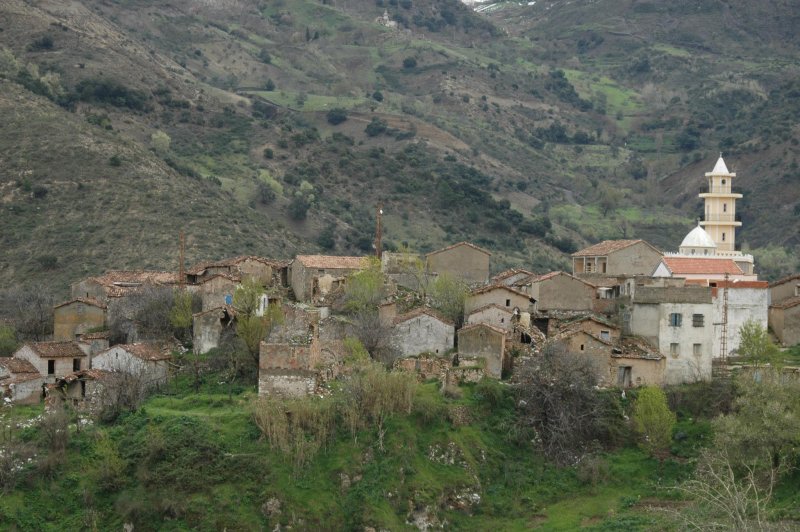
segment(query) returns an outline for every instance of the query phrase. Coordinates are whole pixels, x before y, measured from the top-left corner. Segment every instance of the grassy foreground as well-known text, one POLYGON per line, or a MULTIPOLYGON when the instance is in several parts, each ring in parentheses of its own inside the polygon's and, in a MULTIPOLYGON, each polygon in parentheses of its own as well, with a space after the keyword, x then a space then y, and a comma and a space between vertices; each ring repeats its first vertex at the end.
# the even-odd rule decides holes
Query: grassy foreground
MULTIPOLYGON (((15 488, 0 497, 0 528, 12 530, 116 529, 132 522, 137 530, 261 530, 290 525, 295 529, 362 530, 367 526, 392 530, 414 529, 414 522, 462 530, 527 530, 537 526, 546 531, 586 527, 599 530, 673 529, 671 515, 652 508, 675 508, 681 505, 669 488, 692 472, 685 459, 654 460, 632 444, 591 458, 574 467, 556 468, 539 455, 530 444, 511 443, 513 401, 507 393, 490 401, 480 385, 466 386, 460 399, 448 399, 439 394, 437 382, 417 386, 411 414, 394 416, 387 421, 383 452, 372 427, 353 436, 338 421, 331 443, 299 467, 284 455, 270 448, 252 418, 255 389, 244 387, 232 390, 209 379, 197 393, 181 381, 170 394, 150 398, 138 412, 120 418, 112 425, 92 424, 77 431, 74 424, 64 453, 43 450, 27 466, 15 488)), ((707 436, 707 425, 683 421, 678 428, 690 436, 675 450, 678 455, 692 454, 693 446, 707 436)), ((5 435, 41 447, 42 431, 35 427, 10 429, 5 435)), ((42 413, 40 407, 6 408, 6 423, 13 425, 42 413)))

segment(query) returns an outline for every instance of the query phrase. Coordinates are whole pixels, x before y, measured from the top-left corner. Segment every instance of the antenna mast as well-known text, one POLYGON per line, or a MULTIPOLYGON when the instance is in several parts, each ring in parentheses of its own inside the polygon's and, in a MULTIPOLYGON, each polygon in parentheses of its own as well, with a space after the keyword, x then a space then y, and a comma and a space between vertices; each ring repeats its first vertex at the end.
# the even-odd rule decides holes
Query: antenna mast
POLYGON ((380 260, 382 257, 382 218, 383 212, 382 203, 379 203, 376 214, 376 232, 375 243, 376 257, 380 260))

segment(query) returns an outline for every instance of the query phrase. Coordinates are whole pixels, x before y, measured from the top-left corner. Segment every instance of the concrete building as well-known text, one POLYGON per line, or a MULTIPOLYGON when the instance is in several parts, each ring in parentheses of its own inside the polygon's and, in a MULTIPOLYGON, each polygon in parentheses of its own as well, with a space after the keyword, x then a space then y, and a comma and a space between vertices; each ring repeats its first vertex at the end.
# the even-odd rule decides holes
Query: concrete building
POLYGON ((712 288, 713 312, 712 318, 713 332, 712 352, 714 357, 730 356, 736 353, 741 342, 740 329, 747 321, 754 321, 766 329, 768 325, 768 308, 769 290, 767 281, 718 281, 712 288), (723 354, 723 332, 725 332, 725 349, 723 354))
POLYGON ((625 275, 650 275, 663 256, 662 252, 644 240, 607 240, 584 249, 572 254, 573 266, 573 275, 592 274, 625 275))
POLYGON ((106 325, 107 306, 99 300, 92 298, 79 297, 63 303, 54 307, 54 341, 70 341, 91 330, 103 329, 106 325))
POLYGON ((484 323, 479 323, 464 327, 458 331, 458 352, 459 360, 474 359, 481 359, 486 376, 501 378, 503 371, 510 369, 510 358, 506 356, 507 331, 484 323))
POLYGON ((677 384, 710 379, 712 367, 713 331, 713 305, 710 287, 693 286, 678 288, 637 287, 630 308, 623 315, 624 329, 627 334, 639 337, 656 347, 660 353, 666 356, 664 375, 666 384, 677 384))
POLYGON ((427 271, 441 275, 446 274, 470 284, 479 284, 486 283, 489 278, 489 264, 491 252, 467 242, 461 242, 426 254, 427 271))
POLYGON ((455 329, 453 322, 439 315, 430 308, 421 307, 393 318, 392 335, 392 343, 399 357, 415 356, 425 352, 444 357, 454 347, 455 329))
POLYGON ((527 312, 533 309, 535 301, 529 294, 504 285, 488 285, 472 291, 465 299, 465 315, 469 315, 476 310, 492 304, 511 310, 517 309, 521 312, 523 311, 527 312))
POLYGON ((53 383, 56 378, 89 367, 88 355, 81 349, 79 343, 73 342, 34 342, 26 343, 14 353, 13 357, 28 361, 35 367, 38 373, 44 377, 46 383, 53 383))
POLYGON ((563 272, 556 271, 535 278, 532 282, 530 296, 536 300, 535 308, 537 312, 566 311, 592 311, 594 307, 594 301, 597 297, 597 290, 595 286, 579 278, 563 272))
POLYGON ((291 264, 290 273, 290 283, 297 301, 318 303, 322 304, 326 303, 325 297, 334 287, 342 282, 347 275, 362 270, 368 265, 367 257, 311 255, 298 255, 291 264))
POLYGON ((121 373, 135 378, 144 389, 161 388, 167 384, 170 372, 169 365, 171 358, 171 346, 155 343, 118 344, 94 357, 92 361, 92 369, 121 373))

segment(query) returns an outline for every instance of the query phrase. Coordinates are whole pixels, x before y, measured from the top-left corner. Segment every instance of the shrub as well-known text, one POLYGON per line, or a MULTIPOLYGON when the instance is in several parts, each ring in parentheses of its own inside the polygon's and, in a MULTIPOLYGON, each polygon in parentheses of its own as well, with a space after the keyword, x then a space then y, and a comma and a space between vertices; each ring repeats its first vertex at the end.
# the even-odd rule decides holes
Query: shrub
POLYGON ((271 148, 265 148, 263 151, 263 155, 265 159, 273 159, 274 157, 274 150, 271 148))
MULTIPOLYGON (((258 57, 263 63, 267 64, 271 64, 272 59, 271 55, 266 48, 264 48, 259 51, 258 57)), ((267 89, 270 90, 272 89, 267 89)))
POLYGON ((267 91, 274 91, 276 87, 276 86, 272 79, 268 79, 264 85, 264 89, 267 91))
POLYGON ((676 415, 669 409, 664 391, 659 388, 647 386, 639 390, 633 413, 633 420, 636 430, 642 437, 642 446, 652 454, 668 449, 671 439, 672 431, 676 421, 676 415))
POLYGON ((417 65, 417 59, 413 57, 407 57, 402 61, 403 68, 408 69, 412 69, 416 67, 417 65))
POLYGON ((377 136, 387 131, 388 125, 386 122, 376 117, 373 117, 370 123, 365 127, 365 132, 368 136, 373 137, 377 136))
POLYGON ((121 157, 117 154, 113 155, 109 158, 109 165, 113 167, 117 167, 121 166, 122 162, 122 161, 121 157))
POLYGON ((347 120, 348 116, 346 110, 342 108, 335 108, 330 110, 329 110, 326 116, 328 122, 333 125, 337 125, 342 123, 347 120))
POLYGON ((308 210, 310 207, 308 200, 302 196, 295 196, 290 203, 288 207, 288 213, 291 219, 297 221, 301 221, 306 219, 308 210))
POLYGON ((15 332, 12 327, 5 325, 0 325, 0 356, 9 356, 14 353, 18 345, 15 332))
POLYGON ((54 46, 54 41, 51 35, 44 35, 43 36, 33 41, 28 47, 30 51, 52 50, 54 46))
POLYGON ((372 97, 375 101, 382 102, 384 98, 383 93, 379 90, 375 90, 377 91, 373 92, 372 97))
POLYGON ((118 82, 110 80, 94 79, 86 79, 78 83, 73 92, 72 97, 78 100, 87 102, 104 103, 119 107, 125 107, 136 110, 144 110, 146 105, 147 95, 140 91, 128 88, 118 82))

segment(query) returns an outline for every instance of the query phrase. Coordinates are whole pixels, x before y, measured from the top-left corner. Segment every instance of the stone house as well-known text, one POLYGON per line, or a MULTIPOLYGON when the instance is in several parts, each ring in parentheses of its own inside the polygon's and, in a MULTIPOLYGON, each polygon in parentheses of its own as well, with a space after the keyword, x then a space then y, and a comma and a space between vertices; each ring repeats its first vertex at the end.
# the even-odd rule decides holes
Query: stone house
POLYGON ((107 306, 96 298, 79 297, 54 306, 54 341, 66 341, 75 340, 78 336, 91 330, 103 329, 106 325, 107 311, 107 306))
POLYGON ((769 307, 769 323, 771 329, 781 344, 788 346, 800 344, 800 296, 783 299, 779 304, 774 304, 769 307))
POLYGON ((621 336, 621 329, 609 321, 596 315, 583 315, 563 320, 551 320, 549 334, 556 335, 564 331, 581 330, 603 341, 609 342, 616 345, 620 340, 621 336))
POLYGON ((504 370, 511 370, 510 357, 506 356, 507 336, 506 330, 483 323, 468 325, 458 331, 458 356, 461 364, 465 364, 470 359, 479 359, 483 361, 485 374, 494 378, 501 378, 504 370))
POLYGON ((82 369, 86 369, 89 365, 88 355, 81 349, 80 343, 74 341, 68 342, 30 342, 25 344, 14 353, 13 357, 30 362, 39 374, 43 376, 46 383, 53 383, 57 378, 82 369))
POLYGON ((794 274, 769 284, 770 297, 769 301, 770 305, 776 305, 792 298, 800 297, 800 274, 794 274))
POLYGON ((98 332, 86 333, 79 336, 77 340, 80 345, 81 350, 88 354, 90 358, 110 347, 110 331, 100 331, 98 332))
POLYGON ((28 360, 12 357, 0 357, 0 402, 6 398, 17 404, 34 404, 39 402, 43 394, 44 378, 28 360))
POLYGON ((425 352, 443 356, 454 347, 455 327, 453 322, 441 316, 430 308, 421 307, 395 317, 392 322, 392 344, 399 357, 415 356, 425 352))
POLYGON ((75 410, 93 415, 99 414, 105 406, 113 400, 117 387, 122 385, 120 374, 108 371, 96 369, 85 369, 56 379, 55 383, 48 387, 46 395, 46 404, 49 409, 58 405, 68 404, 75 410))
POLYGON ((381 256, 381 270, 384 275, 397 285, 412 291, 417 291, 422 287, 428 286, 436 277, 435 273, 427 272, 425 264, 418 254, 401 252, 388 252, 384 251, 381 256))
POLYGON ((496 304, 497 303, 491 303, 471 311, 466 318, 466 322, 468 325, 480 323, 485 323, 509 331, 513 329, 514 325, 513 321, 514 315, 514 309, 496 304))
POLYGON ((235 332, 235 319, 236 313, 234 308, 228 304, 220 307, 209 309, 192 315, 193 348, 194 352, 199 354, 206 353, 212 349, 219 347, 222 336, 227 331, 235 332))
POLYGON ((594 273, 614 275, 650 275, 661 260, 663 253, 659 250, 644 240, 609 240, 601 242, 572 254, 573 268, 573 275, 589 274, 594 273))
POLYGON ((254 256, 240 256, 212 262, 201 263, 189 268, 186 273, 186 281, 192 284, 199 284, 212 277, 220 274, 239 279, 246 277, 251 277, 261 280, 265 286, 273 285, 286 286, 288 262, 275 260, 254 256))
POLYGON ((602 338, 580 328, 573 328, 564 330, 560 332, 551 339, 562 344, 566 348, 569 353, 574 354, 591 356, 592 360, 605 362, 611 355, 613 351, 614 345, 610 340, 602 338))
POLYGON ((322 359, 321 344, 319 340, 318 324, 311 324, 306 336, 296 336, 290 341, 278 342, 262 342, 260 346, 259 363, 259 395, 264 396, 275 395, 285 397, 296 397, 313 394, 321 381, 320 367, 322 359))
POLYGON ((768 308, 769 290, 767 281, 718 281, 711 283, 712 289, 713 312, 712 319, 713 335, 712 352, 714 357, 723 356, 722 350, 722 323, 727 319, 727 328, 726 343, 727 351, 724 356, 729 356, 737 352, 741 341, 740 334, 740 328, 748 321, 754 321, 766 329, 768 325, 768 308))
POLYGON ((612 353, 609 365, 608 385, 614 385, 621 388, 645 386, 662 386, 665 382, 665 369, 666 357, 650 345, 638 338, 624 338, 621 343, 621 349, 612 353))
POLYGON ((713 352, 712 351, 714 331, 713 322, 713 305, 710 287, 696 286, 687 286, 680 288, 638 287, 632 299, 631 307, 623 316, 625 333, 639 337, 657 348, 659 352, 666 356, 664 375, 666 384, 678 384, 711 379, 713 352))
POLYGON ((135 378, 140 386, 145 389, 161 388, 167 384, 170 372, 169 364, 171 359, 171 349, 168 345, 153 343, 118 344, 94 357, 91 368, 124 374, 135 378))
POLYGON ((225 273, 217 273, 203 278, 198 283, 197 292, 201 298, 202 306, 201 310, 206 311, 224 306, 230 306, 233 302, 233 296, 236 289, 241 283, 242 278, 225 273))
POLYGON ((504 308, 512 310, 516 308, 521 312, 531 311, 536 301, 528 294, 504 285, 488 285, 472 291, 465 299, 465 315, 468 315, 475 311, 488 305, 494 304, 504 308))
POLYGON ((482 284, 487 282, 489 278, 489 264, 491 253, 486 250, 467 242, 461 242, 426 254, 427 271, 441 275, 446 274, 470 284, 482 284))
POLYGON ((518 289, 521 291, 527 291, 523 288, 529 287, 531 279, 536 277, 535 273, 531 271, 519 268, 514 268, 512 269, 506 270, 492 277, 490 284, 507 286, 518 289))
POLYGON ((597 297, 597 291, 595 286, 579 278, 560 271, 555 271, 532 279, 530 296, 536 300, 535 311, 542 313, 546 313, 554 311, 592 311, 594 307, 594 301, 597 297))
POLYGON ((290 271, 290 284, 297 301, 325 304, 325 296, 341 283, 347 275, 364 269, 367 264, 366 257, 311 255, 298 255, 291 264, 290 271))

